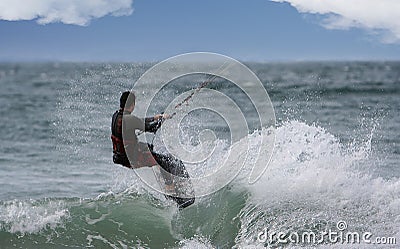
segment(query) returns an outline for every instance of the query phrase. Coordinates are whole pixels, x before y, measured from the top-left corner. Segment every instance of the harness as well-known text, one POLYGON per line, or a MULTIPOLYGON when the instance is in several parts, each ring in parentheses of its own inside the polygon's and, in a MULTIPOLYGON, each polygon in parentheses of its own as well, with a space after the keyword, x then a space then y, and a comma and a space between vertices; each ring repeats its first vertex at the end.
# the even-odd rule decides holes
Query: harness
POLYGON ((118 111, 114 113, 112 120, 112 126, 111 130, 112 132, 111 137, 113 145, 113 153, 121 155, 126 155, 123 138, 122 137, 122 123, 123 113, 122 111, 118 111))
POLYGON ((133 141, 128 140, 124 140, 122 136, 122 128, 123 118, 124 112, 121 110, 115 112, 112 118, 111 130, 112 134, 111 133, 111 138, 113 145, 113 162, 117 164, 120 164, 127 167, 131 167, 131 165, 127 156, 125 148, 126 145, 131 144, 133 145, 133 141))

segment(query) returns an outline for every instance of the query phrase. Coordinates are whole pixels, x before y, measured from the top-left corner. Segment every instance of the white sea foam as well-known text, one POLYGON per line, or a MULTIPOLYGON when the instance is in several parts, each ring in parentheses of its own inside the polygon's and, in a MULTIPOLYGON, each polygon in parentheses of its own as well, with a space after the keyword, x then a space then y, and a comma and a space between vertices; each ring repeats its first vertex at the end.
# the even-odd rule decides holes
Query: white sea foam
POLYGON ((1 228, 12 233, 37 233, 48 228, 54 228, 61 224, 63 220, 69 217, 69 213, 62 201, 55 201, 49 200, 40 202, 36 201, 20 201, 16 200, 1 203, 0 208, 0 222, 1 228))
POLYGON ((210 241, 205 238, 198 236, 194 236, 193 238, 182 240, 179 243, 179 248, 182 249, 211 249, 215 247, 210 243, 210 241))
MULTIPOLYGON (((241 228, 236 240, 238 246, 261 245, 257 240, 257 235, 265 228, 277 232, 299 231, 308 230, 319 231, 335 227, 336 222, 343 220, 347 222, 349 231, 369 231, 375 236, 398 236, 400 225, 400 179, 387 180, 382 178, 374 178, 365 171, 361 171, 355 165, 367 165, 371 157, 371 144, 369 139, 365 144, 356 148, 349 148, 340 143, 339 139, 320 127, 296 121, 292 121, 283 124, 276 129, 276 136, 275 152, 269 167, 262 177, 254 184, 246 187, 251 193, 251 197, 240 215, 241 223, 241 228)), ((241 185, 246 184, 242 177, 241 185)), ((252 137, 257 141, 257 135, 252 137)))

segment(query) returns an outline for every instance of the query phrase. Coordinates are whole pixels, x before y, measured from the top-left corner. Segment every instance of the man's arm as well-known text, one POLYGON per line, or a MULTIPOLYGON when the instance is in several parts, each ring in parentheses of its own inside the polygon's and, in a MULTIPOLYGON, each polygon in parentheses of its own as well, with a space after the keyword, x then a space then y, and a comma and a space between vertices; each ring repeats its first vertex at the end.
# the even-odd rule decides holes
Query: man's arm
POLYGON ((161 122, 159 121, 163 121, 160 119, 166 119, 170 118, 170 115, 164 114, 158 114, 153 117, 149 117, 145 119, 145 131, 150 132, 151 132, 155 133, 161 125, 161 122))
POLYGON ((158 114, 153 117, 148 117, 143 120, 133 115, 130 115, 126 116, 127 126, 128 129, 131 130, 133 129, 133 131, 138 130, 148 132, 154 132, 158 129, 160 124, 156 122, 162 118, 168 117, 168 115, 158 114))
POLYGON ((155 117, 148 117, 146 118, 145 119, 145 123, 155 122, 153 121, 155 121, 155 117))
POLYGON ((157 118, 157 121, 155 117, 147 117, 149 118, 145 118, 145 130, 146 132, 150 132, 155 133, 158 129, 160 125, 160 123, 159 123, 157 118))

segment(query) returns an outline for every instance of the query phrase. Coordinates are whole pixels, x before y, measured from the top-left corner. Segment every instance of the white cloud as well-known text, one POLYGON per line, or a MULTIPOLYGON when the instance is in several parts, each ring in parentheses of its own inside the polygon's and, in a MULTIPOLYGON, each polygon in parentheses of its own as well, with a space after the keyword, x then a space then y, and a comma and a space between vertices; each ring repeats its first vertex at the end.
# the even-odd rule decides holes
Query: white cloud
POLYGON ((61 22, 67 24, 83 25, 88 25, 91 19, 98 18, 108 15, 118 16, 129 15, 133 12, 132 4, 133 0, 0 0, 0 19, 9 21, 28 20, 36 19, 39 24, 46 24, 54 22, 61 22))
POLYGON ((400 0, 269 0, 276 2, 288 2, 300 12, 323 15, 322 25, 326 28, 331 29, 348 29, 353 27, 366 29, 374 33, 382 35, 382 41, 388 43, 400 42, 400 0))

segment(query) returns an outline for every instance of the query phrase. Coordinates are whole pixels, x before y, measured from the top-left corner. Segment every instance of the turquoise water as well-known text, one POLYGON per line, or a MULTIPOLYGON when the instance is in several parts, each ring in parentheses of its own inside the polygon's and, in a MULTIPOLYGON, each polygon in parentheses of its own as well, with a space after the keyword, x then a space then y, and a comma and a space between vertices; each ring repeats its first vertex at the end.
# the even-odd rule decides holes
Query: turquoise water
MULTIPOLYGON (((0 248, 165 248, 190 248, 271 247, 283 245, 258 241, 256 236, 266 228, 273 231, 294 232, 311 231, 318 232, 336 228, 337 221, 346 221, 349 231, 370 232, 375 236, 393 236, 400 240, 400 163, 400 62, 304 62, 300 63, 253 63, 247 64, 262 81, 273 102, 277 119, 275 152, 267 171, 255 184, 249 185, 242 174, 228 186, 213 195, 199 198, 193 206, 179 212, 174 204, 142 183, 133 171, 114 165, 111 159, 110 121, 112 113, 117 109, 120 92, 131 88, 136 79, 151 65, 146 63, 126 64, 55 63, 21 64, 0 64, 0 114, 1 118, 0 173, 0 248)), ((198 145, 197 135, 199 130, 207 128, 216 130, 220 142, 216 153, 224 154, 229 132, 213 114, 193 112, 183 121, 186 133, 183 139, 194 147, 198 145)), ((162 92, 152 108, 154 112, 161 110, 173 97, 184 91, 199 86, 198 78, 188 83, 183 80, 171 83, 162 92)), ((220 80, 207 86, 226 93, 236 99, 240 107, 247 108, 247 103, 236 89, 220 80)), ((261 137, 250 130, 249 140, 255 144, 261 137)), ((191 174, 202 173, 201 169, 188 167, 191 174)), ((368 246, 355 244, 346 246, 357 248, 368 246)), ((143 97, 139 91, 137 106, 143 97)), ((283 244, 290 248, 297 244, 283 244)), ((331 246, 323 243, 318 247, 331 246)))

